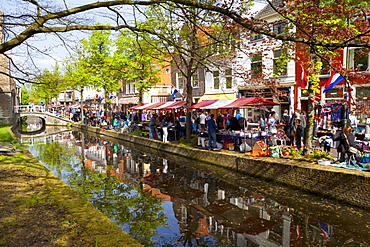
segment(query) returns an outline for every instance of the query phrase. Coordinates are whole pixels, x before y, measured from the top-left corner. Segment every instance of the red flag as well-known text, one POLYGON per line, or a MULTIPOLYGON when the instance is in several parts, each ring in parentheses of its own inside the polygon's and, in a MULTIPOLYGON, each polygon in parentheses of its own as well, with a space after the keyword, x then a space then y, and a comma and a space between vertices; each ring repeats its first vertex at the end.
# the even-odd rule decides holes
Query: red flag
POLYGON ((302 68, 301 81, 301 89, 307 89, 308 84, 308 80, 309 81, 307 76, 307 72, 302 68))

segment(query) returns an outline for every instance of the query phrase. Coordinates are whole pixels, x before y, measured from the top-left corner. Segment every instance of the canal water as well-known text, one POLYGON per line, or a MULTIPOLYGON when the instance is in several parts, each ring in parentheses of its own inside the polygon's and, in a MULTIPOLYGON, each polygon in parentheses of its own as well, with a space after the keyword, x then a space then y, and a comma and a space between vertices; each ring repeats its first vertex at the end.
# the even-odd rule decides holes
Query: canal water
POLYGON ((370 215, 369 211, 261 179, 167 153, 133 144, 71 131, 39 138, 22 138, 22 142, 28 145, 31 152, 40 162, 78 193, 87 199, 99 210, 144 246, 296 246, 370 246, 370 215))

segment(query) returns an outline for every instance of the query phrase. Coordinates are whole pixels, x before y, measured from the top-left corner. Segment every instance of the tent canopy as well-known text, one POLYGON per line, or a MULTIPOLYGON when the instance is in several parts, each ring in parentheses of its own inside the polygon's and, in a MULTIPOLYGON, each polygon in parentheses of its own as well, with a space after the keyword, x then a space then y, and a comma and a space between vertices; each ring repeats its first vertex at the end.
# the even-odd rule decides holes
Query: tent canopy
POLYGON ((172 104, 168 106, 161 108, 164 109, 176 109, 184 106, 188 103, 185 101, 177 101, 172 104))
POLYGON ((223 108, 223 106, 233 103, 236 99, 221 99, 209 105, 202 107, 200 108, 203 109, 218 109, 223 108))
POLYGON ((251 97, 247 98, 239 98, 237 99, 233 102, 229 104, 224 106, 224 108, 229 108, 227 109, 234 108, 239 108, 243 106, 252 104, 257 105, 278 105, 278 103, 264 99, 257 97, 251 97))
POLYGON ((202 101, 198 103, 193 105, 193 106, 188 107, 186 108, 193 109, 201 109, 199 108, 204 107, 210 105, 218 100, 205 100, 203 101, 202 101))
POLYGON ((186 108, 195 109, 226 109, 239 108, 246 105, 278 105, 278 103, 257 97, 251 97, 247 98, 230 99, 210 100, 206 100, 186 108))

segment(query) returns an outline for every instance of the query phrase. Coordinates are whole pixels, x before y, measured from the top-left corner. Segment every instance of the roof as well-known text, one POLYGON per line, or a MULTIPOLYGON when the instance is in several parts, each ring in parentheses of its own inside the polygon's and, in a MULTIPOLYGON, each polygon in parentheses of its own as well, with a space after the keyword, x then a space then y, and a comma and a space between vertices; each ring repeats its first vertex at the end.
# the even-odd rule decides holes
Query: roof
MULTIPOLYGON (((258 17, 266 15, 272 13, 276 12, 275 11, 270 4, 267 4, 264 8, 257 13, 255 17, 258 17)), ((278 7, 284 4, 283 0, 273 0, 272 3, 273 6, 277 8, 280 8, 278 7)))

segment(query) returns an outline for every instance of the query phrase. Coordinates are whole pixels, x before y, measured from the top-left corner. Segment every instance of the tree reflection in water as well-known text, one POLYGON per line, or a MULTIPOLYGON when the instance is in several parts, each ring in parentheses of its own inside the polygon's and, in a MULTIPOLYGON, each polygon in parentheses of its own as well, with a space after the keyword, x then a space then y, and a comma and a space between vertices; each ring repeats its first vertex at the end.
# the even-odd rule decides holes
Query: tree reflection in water
POLYGON ((59 176, 63 176, 61 172, 70 171, 63 177, 74 190, 85 198, 92 202, 93 205, 106 216, 116 222, 117 225, 129 225, 129 229, 128 233, 138 239, 140 243, 146 246, 154 246, 151 240, 153 236, 158 235, 157 227, 165 225, 167 219, 163 211, 162 202, 160 198, 153 196, 149 190, 146 190, 141 182, 124 184, 120 179, 115 176, 110 175, 110 169, 109 165, 104 173, 89 170, 85 165, 79 164, 72 165, 73 153, 68 147, 55 143, 37 145, 39 155, 38 159, 52 170, 58 171, 59 176), (77 170, 81 172, 71 172, 77 170))
POLYGON ((367 246, 368 225, 370 214, 366 211, 344 205, 336 205, 332 201, 299 192, 274 183, 269 183, 211 165, 194 161, 143 147, 106 141, 94 136, 82 135, 76 132, 71 132, 66 135, 66 142, 42 144, 38 149, 38 157, 42 162, 75 190, 89 200, 97 208, 145 246, 298 246, 322 246, 326 245, 337 246, 367 246), (256 192, 255 188, 268 193, 268 197, 256 192), (357 221, 355 231, 353 219, 357 221), (283 206, 278 201, 284 202, 283 206), (306 203, 311 203, 306 208, 306 203))

